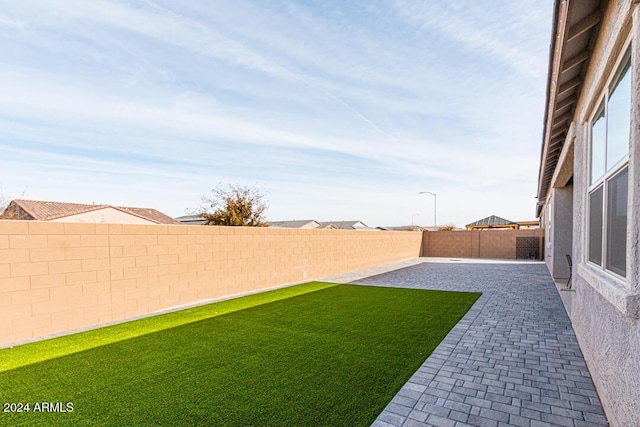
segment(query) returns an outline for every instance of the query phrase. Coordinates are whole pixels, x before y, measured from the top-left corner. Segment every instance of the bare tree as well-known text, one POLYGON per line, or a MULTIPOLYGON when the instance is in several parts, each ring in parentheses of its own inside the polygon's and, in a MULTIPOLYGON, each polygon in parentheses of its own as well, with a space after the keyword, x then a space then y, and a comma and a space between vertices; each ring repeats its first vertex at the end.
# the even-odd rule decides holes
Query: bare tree
MULTIPOLYGON (((9 220, 22 220, 29 219, 27 214, 14 204, 15 205, 10 205, 13 198, 9 195, 4 192, 4 187, 0 182, 0 219, 9 220), (9 211, 7 208, 10 206, 9 211)), ((20 197, 21 199, 26 192, 28 187, 25 187, 20 197)))
POLYGON ((2 214, 8 205, 10 203, 11 199, 9 196, 4 193, 4 189, 2 184, 0 184, 0 214, 2 214))
POLYGON ((440 231, 454 231, 456 228, 457 227, 453 224, 444 224, 446 225, 442 225, 438 226, 437 230, 440 231))
POLYGON ((220 184, 211 190, 211 196, 202 196, 202 201, 204 205, 200 210, 199 215, 206 220, 206 225, 243 226, 261 227, 268 226, 264 213, 268 206, 264 198, 264 194, 253 187, 229 184, 227 189, 220 184))

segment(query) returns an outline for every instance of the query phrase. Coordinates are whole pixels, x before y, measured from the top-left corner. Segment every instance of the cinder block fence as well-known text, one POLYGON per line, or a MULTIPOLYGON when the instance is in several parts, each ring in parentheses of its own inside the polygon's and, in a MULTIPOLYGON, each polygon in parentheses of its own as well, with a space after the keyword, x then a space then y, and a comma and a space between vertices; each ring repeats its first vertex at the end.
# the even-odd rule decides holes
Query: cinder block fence
POLYGON ((480 231, 474 230, 443 232, 424 232, 423 237, 423 256, 440 257, 480 258, 495 259, 544 259, 544 229, 524 229, 522 230, 484 230, 480 231))
POLYGON ((330 230, 304 230, 261 228, 192 226, 88 224, 27 221, 0 221, 0 345, 125 319, 150 313, 173 306, 273 287, 420 256, 422 233, 330 230))

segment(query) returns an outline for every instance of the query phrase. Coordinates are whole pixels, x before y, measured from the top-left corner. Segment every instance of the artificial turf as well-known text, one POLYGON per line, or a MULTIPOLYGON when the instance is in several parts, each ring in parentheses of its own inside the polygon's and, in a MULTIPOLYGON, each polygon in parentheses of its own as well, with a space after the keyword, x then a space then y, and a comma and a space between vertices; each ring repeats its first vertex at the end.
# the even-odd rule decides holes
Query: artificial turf
POLYGON ((178 312, 132 322, 145 332, 137 335, 129 323, 0 351, 0 403, 30 403, 31 412, 0 412, 0 424, 15 425, 284 425, 291 426, 342 425, 349 426, 370 425, 395 394, 480 296, 476 293, 447 292, 350 285, 325 284, 317 282, 283 290, 248 297, 251 303, 234 300, 198 307, 189 315, 178 312), (56 409, 72 402, 73 412, 33 412, 35 403, 60 402, 56 409), (64 343, 73 347, 72 351, 64 351, 64 343), (97 339, 100 345, 90 345, 97 339))

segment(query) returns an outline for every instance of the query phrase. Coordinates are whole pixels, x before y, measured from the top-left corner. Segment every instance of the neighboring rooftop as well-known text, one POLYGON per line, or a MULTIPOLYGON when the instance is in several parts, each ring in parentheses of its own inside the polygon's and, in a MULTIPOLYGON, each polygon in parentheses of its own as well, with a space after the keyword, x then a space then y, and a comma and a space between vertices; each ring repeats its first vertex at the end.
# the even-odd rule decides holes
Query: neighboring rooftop
POLYGON ((423 227, 418 225, 405 225, 401 226, 397 226, 375 227, 380 230, 389 231, 419 231, 421 232, 427 230, 427 227, 423 227))
POLYGON ((315 220, 291 220, 287 221, 277 221, 269 222, 269 227, 280 228, 287 228, 308 229, 313 229, 318 228, 321 226, 319 222, 315 220))
POLYGON ((479 220, 465 226, 466 230, 483 229, 532 229, 539 228, 539 220, 534 220, 518 221, 514 222, 494 215, 479 220))
POLYGON ((336 221, 322 222, 320 223, 323 228, 329 228, 331 225, 337 229, 362 230, 376 230, 376 228, 369 227, 361 221, 357 220, 352 220, 350 221, 336 221))
POLYGON ((474 229, 497 228, 508 228, 513 229, 518 228, 518 224, 509 220, 493 215, 490 216, 466 225, 466 229, 474 229))
POLYGON ((275 221, 269 222, 269 227, 280 228, 314 229, 331 229, 354 230, 376 230, 378 229, 370 227, 358 220, 344 221, 334 221, 322 222, 315 220, 290 220, 288 221, 275 221))
POLYGON ((207 220, 203 218, 199 215, 187 215, 185 216, 181 216, 176 218, 176 220, 185 225, 205 225, 207 220))
POLYGON ((28 220, 51 221, 60 220, 96 211, 105 210, 113 210, 157 224, 181 224, 174 219, 155 209, 148 208, 128 207, 124 207, 100 204, 86 204, 59 202, 14 199, 7 207, 0 217, 0 219, 11 219, 28 220))

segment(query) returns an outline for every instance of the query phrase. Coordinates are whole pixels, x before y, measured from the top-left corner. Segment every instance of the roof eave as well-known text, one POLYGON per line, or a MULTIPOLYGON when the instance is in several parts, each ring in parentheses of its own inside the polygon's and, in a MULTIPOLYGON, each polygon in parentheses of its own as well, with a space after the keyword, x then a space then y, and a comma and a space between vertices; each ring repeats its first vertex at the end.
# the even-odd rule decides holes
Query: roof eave
MULTIPOLYGON (((565 2, 561 0, 555 0, 554 5, 551 40, 549 50, 549 63, 546 90, 545 109, 543 127, 542 140, 538 181, 537 196, 538 200, 546 198, 546 194, 542 195, 542 185, 545 162, 545 158, 548 142, 546 138, 549 120, 549 108, 552 95, 552 83, 554 73, 559 70, 559 61, 555 54, 556 50, 556 44, 558 32, 558 20, 560 13, 560 6, 565 2)), ((562 28, 563 34, 567 22, 565 19, 562 23, 562 28)))
POLYGON ((556 0, 554 6, 553 25, 549 56, 549 69, 547 79, 547 88, 537 192, 538 204, 535 215, 539 217, 552 187, 558 162, 568 142, 571 125, 575 118, 575 113, 591 58, 591 53, 598 34, 603 15, 603 10, 607 0, 556 0))

